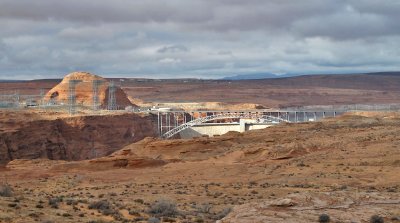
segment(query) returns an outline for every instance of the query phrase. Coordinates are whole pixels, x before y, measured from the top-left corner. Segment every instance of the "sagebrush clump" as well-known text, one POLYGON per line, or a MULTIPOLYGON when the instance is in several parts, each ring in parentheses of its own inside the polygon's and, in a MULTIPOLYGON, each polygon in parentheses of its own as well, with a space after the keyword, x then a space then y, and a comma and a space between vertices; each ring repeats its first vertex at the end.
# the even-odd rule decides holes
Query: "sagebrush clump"
POLYGON ((384 221, 383 217, 377 215, 373 215, 370 219, 370 223, 384 223, 384 221))
POLYGON ((48 204, 53 208, 58 209, 58 207, 59 203, 63 201, 63 198, 61 197, 52 197, 48 199, 48 204))
POLYGON ((160 223, 161 222, 160 219, 154 217, 150 217, 148 220, 148 223, 160 223))
POLYGON ((119 212, 113 208, 111 204, 107 201, 106 200, 102 200, 100 201, 93 202, 87 207, 90 209, 95 209, 97 210, 104 215, 111 215, 118 219, 119 215, 119 212))
POLYGON ((111 205, 108 201, 104 200, 100 200, 102 201, 98 201, 90 203, 88 207, 90 209, 104 210, 112 208, 111 207, 111 205))
POLYGON ((322 223, 326 223, 330 222, 330 218, 329 215, 325 214, 321 214, 319 217, 319 222, 322 223))
POLYGON ((152 204, 148 211, 149 213, 155 215, 153 216, 172 217, 177 216, 178 212, 175 202, 167 200, 159 200, 152 204))
POLYGON ((7 183, 4 183, 0 184, 0 196, 3 197, 12 197, 13 195, 13 191, 12 187, 8 184, 7 183))

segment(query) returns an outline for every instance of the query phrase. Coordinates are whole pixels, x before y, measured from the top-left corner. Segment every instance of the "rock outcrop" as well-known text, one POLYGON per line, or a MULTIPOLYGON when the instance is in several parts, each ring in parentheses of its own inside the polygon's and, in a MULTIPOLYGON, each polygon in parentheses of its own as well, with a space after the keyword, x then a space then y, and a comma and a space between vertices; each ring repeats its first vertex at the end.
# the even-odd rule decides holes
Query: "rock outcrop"
POLYGON ((268 222, 283 223, 292 222, 301 223, 318 222, 318 217, 323 213, 331 217, 331 221, 319 221, 320 222, 374 222, 369 220, 370 217, 378 213, 383 216, 389 216, 396 211, 395 205, 400 204, 399 198, 389 198, 389 195, 384 196, 373 193, 367 193, 363 192, 357 195, 362 199, 358 200, 347 192, 301 192, 288 195, 286 199, 266 200, 262 202, 253 202, 237 206, 233 210, 230 214, 223 219, 216 222, 221 223, 243 223, 268 222))
MULTIPOLYGON (((110 82, 102 77, 86 72, 74 72, 65 76, 63 80, 45 95, 45 101, 53 101, 59 103, 68 103, 69 91, 69 84, 71 80, 76 80, 81 81, 76 84, 75 95, 76 93, 76 102, 78 105, 91 106, 93 105, 93 85, 94 81, 98 81, 98 103, 101 108, 106 108, 108 104, 108 98, 110 87, 110 82)), ((127 96, 125 92, 119 87, 115 85, 115 96, 118 108, 124 108, 127 106, 134 106, 130 101, 127 96)))
POLYGON ((148 136, 156 136, 157 132, 157 127, 156 118, 151 115, 123 114, 121 115, 93 116, 88 116, 61 118, 53 120, 34 120, 23 124, 23 126, 12 131, 0 132, 0 164, 5 164, 10 161, 16 159, 32 159, 45 158, 53 160, 80 160, 93 158, 108 155, 117 150, 127 145, 140 140, 148 136))

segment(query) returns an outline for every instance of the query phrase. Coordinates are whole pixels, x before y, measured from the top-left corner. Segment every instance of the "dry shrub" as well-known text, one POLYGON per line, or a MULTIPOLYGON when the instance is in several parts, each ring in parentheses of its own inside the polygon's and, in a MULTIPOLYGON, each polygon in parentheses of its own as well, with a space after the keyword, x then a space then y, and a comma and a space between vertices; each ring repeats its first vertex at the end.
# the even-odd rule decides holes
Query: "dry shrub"
POLYGON ((178 211, 175 202, 163 199, 163 200, 156 201, 156 202, 151 205, 148 212, 156 216, 163 217, 173 217, 177 215, 178 213, 178 211))
POLYGON ((11 186, 9 184, 5 183, 1 183, 0 186, 0 196, 3 197, 12 197, 13 195, 13 190, 11 186))

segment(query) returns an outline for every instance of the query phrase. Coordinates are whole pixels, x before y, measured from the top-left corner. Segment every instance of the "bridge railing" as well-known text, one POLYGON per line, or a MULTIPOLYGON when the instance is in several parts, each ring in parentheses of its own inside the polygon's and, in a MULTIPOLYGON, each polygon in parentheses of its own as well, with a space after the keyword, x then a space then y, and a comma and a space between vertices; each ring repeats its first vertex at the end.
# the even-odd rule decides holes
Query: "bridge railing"
MULTIPOLYGON (((171 137, 188 128, 193 126, 215 120, 222 119, 226 119, 233 118, 231 119, 246 118, 263 118, 275 120, 275 122, 288 122, 290 121, 284 119, 272 116, 253 114, 255 113, 222 113, 220 114, 216 114, 204 117, 201 117, 185 123, 174 128, 170 130, 163 134, 162 133, 162 138, 166 139, 167 138, 171 138, 171 137)), ((273 121, 270 122, 273 123, 273 121)))

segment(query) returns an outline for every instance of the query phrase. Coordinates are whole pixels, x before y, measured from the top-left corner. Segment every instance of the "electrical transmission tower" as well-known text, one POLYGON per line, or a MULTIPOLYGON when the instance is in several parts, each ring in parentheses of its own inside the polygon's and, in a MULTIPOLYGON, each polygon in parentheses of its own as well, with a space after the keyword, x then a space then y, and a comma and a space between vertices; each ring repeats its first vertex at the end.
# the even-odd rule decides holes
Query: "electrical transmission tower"
POLYGON ((93 80, 92 83, 92 90, 93 100, 92 98, 93 102, 93 111, 97 111, 99 110, 99 106, 100 106, 98 93, 99 87, 103 82, 103 80, 93 80))
POLYGON ((70 115, 71 115, 75 114, 76 110, 76 94, 75 89, 76 91, 76 85, 81 82, 83 82, 80 80, 70 80, 69 83, 69 93, 68 97, 69 105, 69 111, 70 115))
POLYGON ((15 97, 14 95, 15 99, 15 107, 17 107, 17 109, 20 105, 20 95, 18 91, 15 91, 15 97))
POLYGON ((116 88, 114 81, 111 81, 109 85, 109 89, 108 102, 108 110, 117 110, 117 106, 115 94, 116 88))
POLYGON ((40 89, 40 102, 39 107, 43 108, 45 106, 44 103, 44 99, 45 93, 44 89, 40 89))

